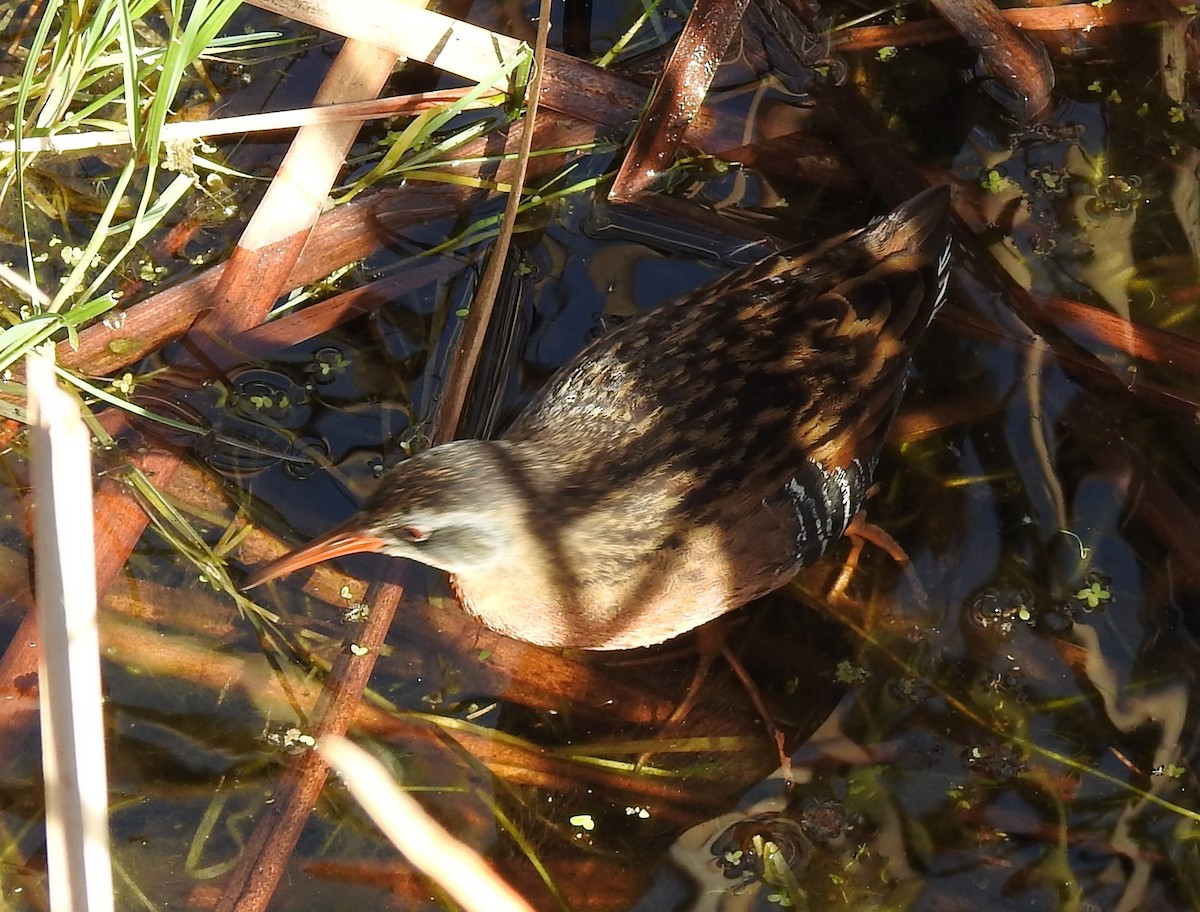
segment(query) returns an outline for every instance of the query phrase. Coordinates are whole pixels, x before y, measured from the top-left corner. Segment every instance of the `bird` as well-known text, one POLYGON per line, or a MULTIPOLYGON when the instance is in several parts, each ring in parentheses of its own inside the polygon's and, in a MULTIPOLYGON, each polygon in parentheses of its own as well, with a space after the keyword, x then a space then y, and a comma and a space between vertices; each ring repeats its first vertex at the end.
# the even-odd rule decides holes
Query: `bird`
POLYGON ((390 469, 356 515, 326 534, 250 573, 244 590, 320 561, 359 552, 379 552, 445 570, 462 608, 494 631, 540 646, 614 651, 651 646, 673 639, 782 586, 839 540, 864 503, 887 430, 904 390, 914 349, 945 299, 950 266, 949 189, 926 189, 868 226, 807 247, 785 250, 635 317, 596 339, 558 370, 497 440, 455 440, 426 449, 390 469))

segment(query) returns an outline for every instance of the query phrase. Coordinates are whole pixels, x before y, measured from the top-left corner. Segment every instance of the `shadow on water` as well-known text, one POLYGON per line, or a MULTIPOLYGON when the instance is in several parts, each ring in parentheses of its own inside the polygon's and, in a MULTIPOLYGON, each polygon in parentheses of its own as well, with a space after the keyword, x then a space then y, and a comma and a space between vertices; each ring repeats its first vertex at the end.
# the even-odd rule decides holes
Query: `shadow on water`
MULTIPOLYGON (((900 541, 912 562, 907 569, 868 545, 859 556, 842 599, 828 597, 850 545, 844 542, 792 587, 830 621, 792 603, 753 607, 731 617, 732 632, 760 654, 745 661, 791 739, 794 789, 771 777, 775 752, 739 686, 720 662, 701 688, 701 704, 677 730, 664 722, 691 682, 695 661, 686 638, 645 655, 582 656, 569 672, 610 697, 557 702, 499 674, 528 662, 551 692, 558 657, 512 641, 445 640, 447 602, 424 603, 407 608, 377 671, 379 693, 409 712, 428 710, 515 737, 518 745, 440 734, 425 720, 400 717, 371 735, 438 812, 487 845, 498 865, 532 896, 544 896, 525 854, 534 852, 577 907, 657 909, 704 908, 709 896, 770 905, 772 897, 801 897, 813 908, 855 908, 885 900, 909 908, 957 908, 988 898, 985 908, 1190 907, 1195 872, 1187 838, 1198 818, 1185 789, 1192 775, 1195 564, 1195 425, 1189 418, 1140 407, 1135 382, 1128 403, 1097 395, 1067 377, 1050 352, 943 323, 935 326, 922 348, 866 514, 900 541), (493 838, 492 801, 527 842, 493 838), (620 709, 628 685, 654 700, 653 708, 620 709)), ((302 404, 304 418, 287 432, 325 447, 336 470, 296 480, 277 468, 252 470, 254 495, 304 523, 302 538, 351 513, 390 456, 379 445, 414 433, 410 418, 437 379, 425 352, 437 326, 432 298, 416 296, 251 374, 302 404)), ((560 306, 561 289, 550 281, 555 249, 571 237, 553 225, 528 252, 527 297, 534 302, 528 376, 544 379, 539 343, 559 324, 580 342, 603 305, 594 285, 581 286, 579 304, 560 306)), ((376 882, 418 904, 424 888, 401 865, 321 859, 303 867, 317 883, 376 882)), ((368 834, 335 823, 353 809, 329 806, 317 827, 338 835, 342 859, 378 853, 368 834)), ((1079 152, 1064 113, 1061 137, 1014 139, 1022 154, 1069 163, 1079 152)), ((1029 248, 1076 243, 1071 223, 1040 222, 1020 238, 1029 248)), ((327 607, 298 605, 310 626, 336 636, 327 607)), ((651 257, 641 264, 643 285, 679 265, 651 257)), ((1036 268, 1059 274, 1075 261, 1061 253, 1036 268)), ((451 283, 438 305, 454 309, 467 290, 451 283)), ((1062 211, 1035 186, 1024 191, 1051 214, 1062 211)), ((303 889, 308 908, 322 908, 310 882, 303 889)), ((370 575, 378 558, 347 564, 370 575)), ((1153 379, 1188 386, 1164 368, 1153 379)), ((965 151, 958 170, 975 167, 965 151)))
MULTIPOLYGON (((479 847, 542 908, 555 907, 537 864, 574 908, 661 910, 802 907, 813 909, 1190 909, 1200 906, 1195 685, 1200 586, 1196 410, 1164 408, 1163 388, 1185 403, 1198 397, 1195 364, 1130 354, 1082 320, 1064 329, 1100 355, 1128 392, 1097 391, 1053 350, 968 312, 956 300, 921 345, 866 514, 907 552, 908 563, 844 540, 788 589, 721 621, 787 741, 794 786, 785 788, 770 738, 730 668, 714 663, 687 718, 670 722, 698 667, 692 636, 644 652, 603 655, 552 652, 498 637, 462 618, 435 573, 413 584, 353 728, 456 834, 479 847)), ((1060 103, 1039 128, 1017 128, 930 51, 902 50, 895 76, 874 56, 860 60, 890 115, 938 125, 940 136, 914 138, 941 153, 961 211, 994 255, 1037 294, 1077 300, 1190 342, 1198 333, 1195 130, 1155 93, 1158 50, 1141 31, 1105 50, 1116 66, 1066 55, 1056 63, 1060 103)), ((115 841, 122 870, 160 904, 194 902, 237 860, 253 822, 270 812, 282 760, 304 746, 303 713, 316 678, 343 647, 344 629, 331 604, 299 594, 299 580, 280 585, 270 604, 281 620, 254 630, 229 602, 194 580, 160 540, 150 535, 104 615, 115 841)), ((218 539, 230 513, 217 488, 251 492, 256 520, 298 542, 349 516, 414 440, 440 385, 451 314, 469 305, 473 274, 463 271, 292 350, 187 393, 183 414, 260 447, 250 454, 207 439, 196 450, 217 483, 200 523, 218 539), (277 463, 272 450, 305 456, 307 463, 277 463)), ((657 305, 712 278, 714 268, 586 232, 588 201, 564 205, 520 237, 513 284, 528 304, 501 412, 511 417, 551 371, 617 318, 657 305)), ((327 787, 275 901, 281 909, 442 908, 335 784, 327 787)), ((0 865, 4 891, 38 883, 39 759, 29 748, 3 770, 0 823, 28 863, 0 865)), ((723 206, 741 192, 755 218, 779 214, 774 189, 743 173, 697 173, 683 176, 685 194, 723 206)), ((786 231, 826 236, 853 225, 817 221, 864 205, 812 190, 817 216, 787 215, 786 231)), ((0 471, 16 490, 25 474, 19 453, 5 451, 0 471)), ((358 557, 343 566, 363 578, 378 574, 381 558, 358 557)), ((17 546, 3 552, 15 587, 26 571, 17 546)), ((357 279, 388 266, 371 261, 357 279)))

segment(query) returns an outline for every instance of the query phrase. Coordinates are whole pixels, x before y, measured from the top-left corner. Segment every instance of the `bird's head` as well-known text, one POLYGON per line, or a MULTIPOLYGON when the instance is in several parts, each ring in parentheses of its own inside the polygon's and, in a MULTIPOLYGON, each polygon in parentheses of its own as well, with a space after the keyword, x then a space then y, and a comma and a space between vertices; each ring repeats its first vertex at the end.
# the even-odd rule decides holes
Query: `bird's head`
POLYGON ((521 502, 513 476, 515 469, 504 444, 466 439, 433 448, 404 461, 385 474, 379 486, 355 516, 323 536, 257 569, 244 584, 247 589, 314 563, 355 553, 374 552, 410 559, 455 574, 468 573, 504 560, 513 537, 513 526, 523 520, 521 502))

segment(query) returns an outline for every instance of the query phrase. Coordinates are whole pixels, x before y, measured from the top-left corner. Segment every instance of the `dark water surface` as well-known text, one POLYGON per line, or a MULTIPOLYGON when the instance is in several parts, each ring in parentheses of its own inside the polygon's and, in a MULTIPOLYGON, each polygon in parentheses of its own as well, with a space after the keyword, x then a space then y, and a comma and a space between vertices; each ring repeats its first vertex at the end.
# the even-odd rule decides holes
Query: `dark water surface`
MULTIPOLYGON (((1127 353, 1129 333, 1099 342, 1082 319, 1063 326, 1123 382, 1121 395, 1088 380, 1047 344, 957 298, 924 342, 865 517, 899 542, 907 565, 875 545, 844 542, 787 590, 731 616, 727 632, 787 740, 793 785, 785 785, 774 746, 742 687, 720 659, 700 682, 697 704, 683 721, 668 722, 698 668, 694 636, 635 655, 555 655, 464 625, 439 575, 414 570, 355 737, 370 747, 448 828, 483 852, 541 908, 557 908, 548 878, 567 907, 659 911, 724 909, 1181 910, 1200 907, 1195 692, 1200 539, 1198 361, 1155 364, 1127 353)), ((1115 41, 1053 52, 1058 85, 1053 115, 1040 128, 1019 127, 985 91, 958 43, 848 59, 922 160, 956 188, 956 206, 997 257, 1036 295, 1070 299, 1194 341, 1200 232, 1196 106, 1163 95, 1153 31, 1130 29, 1115 41)), ((207 907, 257 819, 269 811, 282 765, 305 731, 303 691, 345 646, 339 608, 300 592, 309 571, 257 594, 279 623, 257 629, 152 533, 106 606, 110 773, 120 909, 207 907)), ((460 310, 469 305, 478 273, 466 264, 367 317, 237 372, 192 403, 217 430, 317 459, 304 466, 207 443, 198 459, 255 521, 298 543, 351 515, 383 470, 423 443, 460 310)), ((615 322, 724 274, 720 259, 645 243, 636 222, 608 231, 609 209, 583 194, 530 217, 510 259, 513 351, 491 374, 501 428, 556 367, 615 322)), ((409 871, 337 783, 327 786, 271 908, 319 912, 352 908, 443 909, 434 889, 409 871)), ((770 186, 751 173, 716 175, 698 168, 678 192, 739 211, 779 237, 827 237, 884 210, 867 192, 770 186)), ((39 877, 40 766, 32 743, 3 769, 0 821, 12 862, 0 861, 0 895, 6 908, 25 910, 39 877)), ((373 279, 451 231, 451 220, 411 233, 344 281, 373 279)), ((628 24, 615 4, 592 38, 597 50, 628 24)), ((588 157, 574 179, 611 172, 621 159, 610 153, 588 157)), ((362 556, 339 566, 369 579, 386 559, 362 556)), ((24 476, 19 453, 6 452, 0 467, 14 480, 24 476)), ((234 509, 200 520, 215 541, 234 509)), ((703 244, 735 258, 738 241, 718 237, 703 244)))

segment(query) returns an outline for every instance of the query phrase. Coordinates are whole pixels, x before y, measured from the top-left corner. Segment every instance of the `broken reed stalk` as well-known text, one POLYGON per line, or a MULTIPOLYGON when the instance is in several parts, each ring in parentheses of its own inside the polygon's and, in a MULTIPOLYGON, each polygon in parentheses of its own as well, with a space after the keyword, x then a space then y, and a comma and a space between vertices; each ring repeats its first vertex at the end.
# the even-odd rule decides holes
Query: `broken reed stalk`
POLYGON ((487 865, 477 852, 453 837, 410 796, 397 786, 382 764, 346 739, 331 735, 319 742, 319 750, 329 764, 339 773, 354 796, 392 843, 420 870, 438 884, 468 912, 532 912, 532 907, 487 865))

